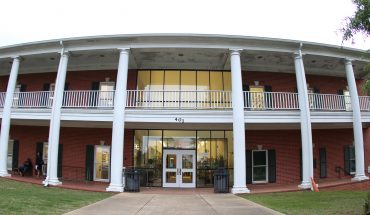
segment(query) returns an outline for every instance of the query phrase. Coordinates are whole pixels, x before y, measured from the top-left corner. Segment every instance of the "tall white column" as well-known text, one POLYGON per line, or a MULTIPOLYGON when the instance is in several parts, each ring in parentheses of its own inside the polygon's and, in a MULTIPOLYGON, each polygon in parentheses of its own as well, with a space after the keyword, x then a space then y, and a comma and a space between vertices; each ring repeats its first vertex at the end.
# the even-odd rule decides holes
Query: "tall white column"
POLYGON ((346 74, 349 90, 351 100, 351 104, 353 113, 353 129, 354 133, 355 151, 356 169, 356 173, 354 178, 351 179, 354 181, 360 181, 370 179, 365 175, 364 158, 364 152, 363 135, 362 128, 361 115, 358 95, 355 78, 353 71, 352 63, 350 59, 345 59, 345 68, 346 74))
POLYGON ((124 131, 125 111, 127 91, 128 64, 129 62, 129 49, 120 49, 120 55, 118 68, 117 81, 116 88, 114 98, 114 105, 113 122, 112 135, 111 174, 110 185, 106 189, 107 191, 116 192, 123 192, 122 169, 123 165, 124 143, 124 131))
POLYGON ((299 187, 305 189, 311 188, 310 178, 313 177, 313 161, 312 138, 312 134, 311 125, 309 104, 307 86, 305 75, 303 60, 301 53, 294 56, 294 58, 296 79, 297 83, 298 95, 299 104, 300 108, 300 118, 302 149, 302 181, 299 187))
POLYGON ((59 180, 57 175, 58 169, 58 151, 59 147, 60 125, 61 111, 63 100, 64 90, 67 71, 69 57, 69 53, 62 51, 60 60, 58 70, 55 87, 50 124, 49 133, 48 144, 48 161, 47 176, 43 184, 58 185, 63 184, 59 180))
POLYGON ((3 112, 1 124, 0 141, 0 177, 7 177, 11 175, 9 174, 8 173, 7 168, 8 146, 9 136, 11 117, 11 109, 13 101, 13 96, 16 85, 20 62, 20 57, 16 56, 18 57, 14 57, 12 66, 8 82, 7 89, 5 97, 5 102, 3 108, 3 112))
POLYGON ((233 117, 233 135, 234 157, 234 184, 231 192, 235 194, 240 193, 248 193, 250 192, 246 185, 246 163, 245 136, 244 107, 244 103, 242 85, 242 76, 241 69, 240 50, 230 50, 231 71, 232 85, 232 95, 233 117))

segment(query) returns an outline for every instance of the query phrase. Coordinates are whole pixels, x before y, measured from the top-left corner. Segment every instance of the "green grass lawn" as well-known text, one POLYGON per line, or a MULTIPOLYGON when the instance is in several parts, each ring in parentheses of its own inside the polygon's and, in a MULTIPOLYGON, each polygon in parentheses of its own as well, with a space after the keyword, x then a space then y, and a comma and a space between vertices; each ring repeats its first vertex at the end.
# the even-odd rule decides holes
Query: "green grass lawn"
POLYGON ((18 182, 0 178, 0 214, 29 214, 33 215, 44 214, 62 214, 103 199, 114 195, 110 193, 104 193, 81 191, 50 187, 46 188, 40 185, 18 182))
POLYGON ((328 214, 345 215, 349 214, 354 215, 363 213, 363 206, 365 202, 365 198, 367 197, 367 192, 363 191, 322 191, 317 193, 308 191, 302 192, 290 192, 284 193, 262 194, 242 195, 242 197, 280 212, 286 214, 301 214, 299 215, 308 214, 312 215, 315 214, 328 214))

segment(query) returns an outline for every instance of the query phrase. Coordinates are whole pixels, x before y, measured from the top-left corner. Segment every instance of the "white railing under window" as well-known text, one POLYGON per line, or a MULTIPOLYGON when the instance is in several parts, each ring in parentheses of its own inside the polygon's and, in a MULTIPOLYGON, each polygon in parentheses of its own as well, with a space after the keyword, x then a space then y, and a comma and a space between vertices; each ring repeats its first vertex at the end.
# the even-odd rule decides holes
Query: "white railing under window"
POLYGON ((360 110, 363 111, 370 111, 370 96, 359 96, 360 110))
POLYGON ((15 108, 21 107, 26 108, 44 108, 51 107, 52 105, 53 98, 54 92, 52 91, 34 91, 32 92, 16 92, 14 93, 12 107, 15 108))
POLYGON ((254 92, 244 91, 244 104, 245 108, 258 111, 259 110, 284 110, 299 109, 298 100, 298 94, 296 93, 284 92, 254 92))
POLYGON ((0 107, 3 107, 4 106, 5 98, 6 93, 4 92, 0 92, 0 107))
POLYGON ((99 91, 88 90, 84 91, 65 91, 64 94, 63 100, 63 104, 62 106, 66 108, 85 108, 89 107, 94 108, 113 108, 114 104, 114 91, 99 91))
POLYGON ((187 109, 228 109, 232 107, 231 98, 231 91, 158 91, 136 90, 127 90, 127 100, 126 107, 131 108, 158 108, 187 109))
POLYGON ((314 94, 310 93, 309 95, 308 93, 309 105, 310 109, 313 110, 334 111, 351 111, 351 103, 350 96, 331 94, 314 94))

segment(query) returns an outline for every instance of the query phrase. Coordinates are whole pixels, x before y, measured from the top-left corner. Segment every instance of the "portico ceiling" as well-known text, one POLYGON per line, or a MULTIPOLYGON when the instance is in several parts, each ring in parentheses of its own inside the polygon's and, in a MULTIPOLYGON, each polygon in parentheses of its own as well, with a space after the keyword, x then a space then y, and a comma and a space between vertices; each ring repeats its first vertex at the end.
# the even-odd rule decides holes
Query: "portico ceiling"
MULTIPOLYGON (((71 55, 68 67, 68 71, 91 70, 117 70, 119 51, 116 47, 124 47, 125 43, 131 50, 129 69, 172 69, 195 70, 230 70, 229 47, 246 47, 241 53, 242 71, 260 71, 273 72, 294 73, 294 67, 293 54, 298 47, 297 41, 291 41, 261 38, 227 37, 210 36, 208 42, 206 36, 187 36, 155 37, 152 43, 147 42, 147 37, 135 40, 123 37, 86 39, 81 38, 64 41, 66 50, 70 50, 71 55), (152 47, 155 43, 159 47, 152 47), (178 38, 177 44, 174 38, 178 38)), ((351 49, 339 50, 336 56, 335 47, 309 43, 303 45, 302 49, 306 73, 311 74, 345 77, 343 58, 346 54, 353 59, 354 70, 356 77, 363 77, 365 73, 363 68, 367 61, 360 59, 363 53, 351 49)), ((0 76, 9 74, 11 66, 11 54, 18 52, 23 54, 19 74, 49 72, 56 72, 59 64, 59 56, 57 52, 60 48, 55 41, 48 41, 38 43, 28 44, 11 47, 0 48, 0 76), (31 50, 37 50, 39 52, 31 54, 31 50)))

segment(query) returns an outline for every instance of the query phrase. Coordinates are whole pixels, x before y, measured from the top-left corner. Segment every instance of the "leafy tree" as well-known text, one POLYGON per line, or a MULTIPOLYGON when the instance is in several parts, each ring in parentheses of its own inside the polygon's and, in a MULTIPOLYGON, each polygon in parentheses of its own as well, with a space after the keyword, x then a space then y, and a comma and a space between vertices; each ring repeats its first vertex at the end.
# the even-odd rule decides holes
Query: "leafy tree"
POLYGON ((352 0, 355 5, 356 5, 356 9, 355 14, 351 17, 346 17, 345 20, 345 25, 341 30, 343 34, 343 40, 347 40, 351 39, 353 40, 354 35, 358 33, 360 33, 366 36, 366 37, 370 36, 370 0, 352 0))

